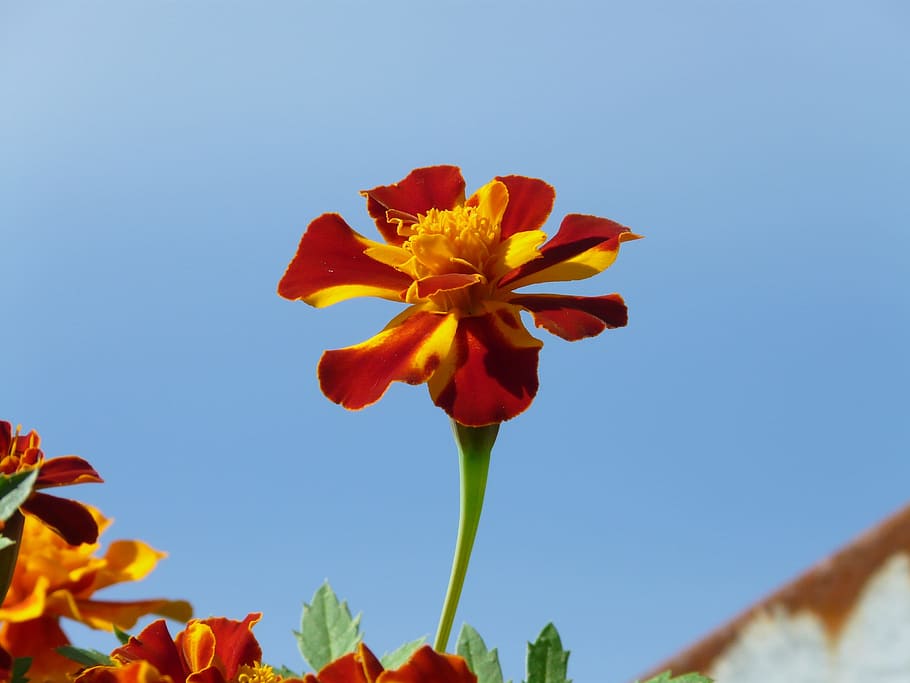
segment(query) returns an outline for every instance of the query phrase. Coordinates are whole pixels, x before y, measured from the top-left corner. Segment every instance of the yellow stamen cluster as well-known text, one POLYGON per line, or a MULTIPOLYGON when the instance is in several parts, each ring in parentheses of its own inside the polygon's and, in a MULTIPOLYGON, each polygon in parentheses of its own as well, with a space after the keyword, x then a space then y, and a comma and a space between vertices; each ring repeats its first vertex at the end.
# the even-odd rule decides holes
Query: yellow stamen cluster
POLYGON ((275 673, 272 667, 255 661, 252 666, 248 665, 242 665, 239 669, 235 679, 234 683, 278 683, 282 680, 281 676, 275 673))
POLYGON ((419 215, 416 222, 409 224, 401 222, 398 233, 409 238, 403 246, 414 255, 423 272, 418 276, 435 274, 474 272, 482 274, 492 251, 498 245, 500 238, 500 227, 472 206, 458 206, 450 210, 431 209, 424 215, 419 215))

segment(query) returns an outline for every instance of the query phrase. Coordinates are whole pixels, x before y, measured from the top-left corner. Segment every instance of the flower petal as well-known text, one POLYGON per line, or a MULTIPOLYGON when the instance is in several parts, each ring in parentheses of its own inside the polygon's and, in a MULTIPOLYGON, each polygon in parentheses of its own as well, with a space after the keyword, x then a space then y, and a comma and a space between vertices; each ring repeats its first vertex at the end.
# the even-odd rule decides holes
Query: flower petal
POLYGON ((123 666, 97 666, 86 669, 75 678, 78 683, 175 683, 172 679, 165 677, 151 664, 145 661, 136 661, 123 666))
POLYGON ((192 608, 187 601, 174 601, 163 599, 124 602, 85 600, 77 599, 78 620, 93 628, 101 630, 111 630, 113 625, 124 631, 133 628, 141 617, 151 614, 186 622, 192 615, 192 608))
POLYGON ((530 335, 524 327, 514 306, 500 305, 479 316, 465 317, 459 320, 454 342, 438 371, 430 378, 428 386, 434 403, 445 410, 455 421, 468 426, 482 426, 502 422, 516 416, 529 406, 538 388, 537 365, 541 342, 530 335))
POLYGON ((12 424, 7 421, 0 421, 0 460, 10 452, 10 448, 12 441, 12 424))
POLYGON ((405 664, 396 670, 385 671, 378 679, 378 683, 477 683, 477 677, 471 672, 464 659, 458 656, 437 653, 428 644, 416 651, 405 664))
POLYGON ((88 462, 78 456, 63 456, 47 460, 41 465, 35 488, 43 488, 84 483, 103 483, 103 480, 88 462))
POLYGON ((400 182, 363 191, 361 195, 367 198, 367 209, 385 240, 391 244, 400 245, 406 240, 397 233, 397 224, 389 222, 386 218, 387 211, 392 210, 413 215, 424 214, 431 208, 448 210, 464 203, 465 194, 465 182, 459 168, 455 166, 440 165, 415 169, 400 182))
POLYGON ((33 585, 28 588, 27 594, 23 595, 21 591, 17 591, 18 586, 14 584, 0 608, 0 622, 22 622, 37 619, 45 613, 47 604, 47 594, 50 583, 48 576, 38 576, 33 585))
POLYGON ((202 621, 195 620, 175 637, 175 644, 187 673, 203 672, 216 665, 216 638, 211 628, 202 621))
POLYGON ((370 339, 354 346, 325 352, 320 360, 318 371, 322 391, 331 400, 349 409, 359 409, 378 401, 394 380, 414 384, 426 382, 449 352, 457 325, 455 317, 426 311, 411 307, 395 318, 382 332, 370 339))
POLYGON ((490 263, 485 270, 493 281, 526 263, 543 257, 538 248, 546 239, 546 234, 539 230, 530 230, 515 233, 500 243, 490 257, 490 263))
POLYGON ((153 665, 162 675, 170 676, 174 683, 186 680, 187 672, 184 663, 163 619, 152 622, 136 636, 132 636, 126 644, 112 651, 111 658, 121 664, 126 664, 136 661, 146 661, 153 665))
POLYGON ((225 667, 225 674, 228 679, 233 679, 241 665, 251 665, 262 660, 261 648, 252 633, 253 626, 261 620, 261 613, 250 613, 242 621, 238 621, 219 617, 207 619, 203 621, 211 628, 216 640, 216 650, 218 657, 225 667))
POLYGON ((50 617, 41 617, 29 621, 18 623, 7 623, 0 626, 0 644, 15 657, 32 657, 32 662, 27 674, 28 679, 37 683, 47 681, 70 681, 69 674, 73 674, 81 668, 79 664, 57 653, 55 648, 69 644, 69 640, 59 625, 59 619, 50 617))
POLYGON ((531 312, 537 327, 542 327, 552 333, 570 341, 574 341, 599 334, 605 329, 626 326, 628 319, 627 309, 620 294, 613 294, 597 297, 588 297, 536 294, 510 296, 509 302, 519 306, 531 312))
POLYGON ((155 567, 160 559, 166 557, 166 553, 154 549, 142 541, 118 540, 110 544, 104 556, 104 566, 98 569, 92 584, 92 590, 96 591, 111 585, 123 582, 140 580, 150 573, 155 567))
POLYGON ((508 190, 509 203, 501 223, 501 239, 506 239, 517 232, 528 230, 535 230, 542 227, 551 213, 555 199, 555 189, 543 180, 515 175, 499 176, 495 179, 505 184, 508 190))
POLYGON ((501 224, 504 215, 510 202, 509 192, 505 184, 495 179, 479 188, 465 203, 466 206, 473 206, 477 208, 479 214, 489 220, 490 224, 494 225, 501 224))
POLYGON ((36 517, 62 537, 67 543, 74 546, 84 543, 96 543, 99 531, 97 523, 88 509, 78 502, 38 492, 33 492, 26 502, 20 507, 23 511, 36 517))
POLYGON ((399 301, 413 279, 388 264, 375 260, 363 252, 369 249, 384 246, 357 233, 337 214, 324 214, 310 223, 299 244, 297 252, 278 285, 278 294, 286 299, 301 300, 315 307, 324 307, 353 297, 372 296, 399 301))
POLYGON ((601 272, 611 265, 616 257, 621 243, 640 238, 628 228, 608 219, 588 215, 570 214, 565 217, 557 233, 540 251, 542 258, 524 264, 501 279, 498 286, 513 289, 540 282, 575 280, 587 278, 601 272))
POLYGON ((416 282, 416 296, 420 299, 425 299, 439 292, 456 290, 465 288, 484 280, 483 276, 479 274, 471 274, 451 273, 442 275, 429 276, 416 282))
POLYGON ((317 675, 318 683, 373 683, 383 671, 382 665, 372 652, 361 642, 356 652, 346 654, 323 667, 317 675))

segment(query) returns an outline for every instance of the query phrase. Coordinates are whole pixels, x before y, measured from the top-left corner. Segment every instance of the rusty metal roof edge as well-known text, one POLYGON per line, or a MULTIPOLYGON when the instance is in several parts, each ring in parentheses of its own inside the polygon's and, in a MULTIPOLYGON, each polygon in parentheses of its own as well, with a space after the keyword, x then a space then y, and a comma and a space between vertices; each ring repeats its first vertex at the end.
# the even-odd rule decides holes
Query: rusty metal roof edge
POLYGON ((671 670, 677 675, 690 672, 708 673, 713 663, 736 639, 741 629, 757 615, 779 605, 792 613, 809 610, 820 618, 830 636, 836 637, 850 613, 866 582, 887 559, 899 551, 910 552, 910 504, 865 532, 848 544, 742 612, 681 652, 665 661, 640 679, 645 680, 663 671, 671 670))

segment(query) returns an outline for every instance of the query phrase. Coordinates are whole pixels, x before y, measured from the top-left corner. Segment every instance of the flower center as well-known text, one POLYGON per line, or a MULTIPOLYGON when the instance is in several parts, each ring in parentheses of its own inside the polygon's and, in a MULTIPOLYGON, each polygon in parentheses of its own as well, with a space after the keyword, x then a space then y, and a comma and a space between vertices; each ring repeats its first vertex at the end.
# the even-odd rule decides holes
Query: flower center
POLYGON ((500 241, 500 227, 472 206, 458 206, 450 210, 429 209, 425 215, 418 215, 416 221, 411 223, 400 221, 398 233, 409 238, 403 247, 413 253, 419 265, 420 276, 454 273, 483 273, 491 252, 500 241))
POLYGON ((278 683, 282 677, 275 673, 271 666, 255 662, 251 665, 240 665, 235 679, 236 683, 278 683))

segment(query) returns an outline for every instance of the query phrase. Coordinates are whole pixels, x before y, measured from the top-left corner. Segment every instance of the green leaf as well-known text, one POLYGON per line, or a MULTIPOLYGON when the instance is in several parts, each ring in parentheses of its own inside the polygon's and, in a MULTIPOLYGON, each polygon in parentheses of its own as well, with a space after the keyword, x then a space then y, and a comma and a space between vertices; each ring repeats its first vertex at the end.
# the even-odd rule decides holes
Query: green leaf
POLYGON ((301 631, 295 633, 300 651, 306 661, 316 671, 343 655, 355 650, 362 637, 359 627, 361 615, 352 618, 346 602, 339 602, 327 581, 315 592, 310 605, 304 604, 301 626, 301 631))
POLYGON ((55 648, 58 653, 84 666, 96 666, 98 665, 109 666, 113 665, 113 661, 105 654, 96 650, 79 648, 70 645, 66 645, 55 648))
POLYGON ((676 677, 672 677, 670 672, 668 671, 660 674, 643 683, 713 683, 713 679, 694 673, 689 673, 676 677))
POLYGON ((122 630, 115 625, 113 625, 113 631, 115 636, 121 645, 127 644, 131 636, 128 632, 122 630))
POLYGON ((489 650, 478 632, 465 622, 459 634, 456 647, 456 653, 465 659, 470 669, 478 677, 478 683, 504 683, 497 649, 489 650))
POLYGON ((5 536, 0 536, 0 550, 10 546, 15 545, 15 541, 5 536))
POLYGON ((416 650, 424 644, 426 640, 426 636, 421 637, 406 643, 394 650, 383 654, 380 661, 384 669, 396 669, 404 664, 416 650))
POLYGON ((567 676, 568 651, 563 650, 560 638, 554 625, 550 623, 543 629, 535 643, 528 643, 527 667, 528 683, 571 683, 567 676))
POLYGON ((30 471, 16 473, 10 476, 0 475, 0 520, 7 521, 25 501, 31 493, 39 471, 35 469, 30 471))
POLYGON ((32 661, 32 657, 22 657, 13 659, 10 683, 28 683, 29 679, 26 674, 31 665, 32 661))

